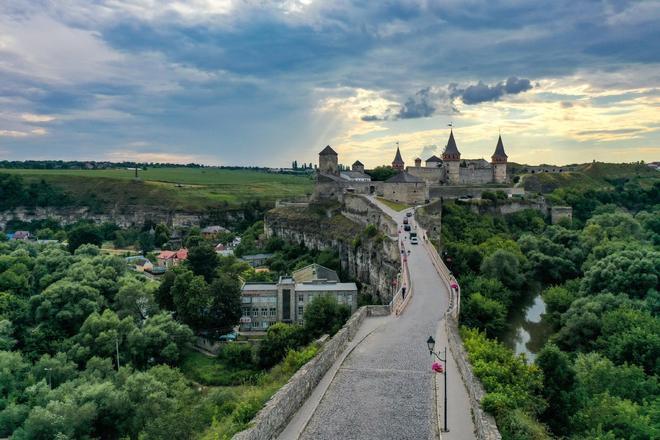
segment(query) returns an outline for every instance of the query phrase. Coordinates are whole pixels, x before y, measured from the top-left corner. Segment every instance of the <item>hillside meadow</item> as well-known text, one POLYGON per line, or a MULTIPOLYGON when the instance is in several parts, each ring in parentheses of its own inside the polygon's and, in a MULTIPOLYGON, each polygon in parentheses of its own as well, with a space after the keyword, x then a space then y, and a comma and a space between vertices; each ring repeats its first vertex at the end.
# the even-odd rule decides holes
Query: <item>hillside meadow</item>
POLYGON ((140 171, 138 180, 134 180, 134 171, 126 169, 82 170, 0 169, 0 173, 19 175, 27 182, 44 181, 63 192, 78 205, 85 205, 101 210, 113 206, 126 206, 137 205, 189 211, 201 211, 214 206, 223 205, 236 206, 245 201, 254 200, 272 202, 280 198, 305 196, 313 190, 313 181, 310 177, 270 173, 256 170, 232 170, 216 168, 156 168, 140 171))

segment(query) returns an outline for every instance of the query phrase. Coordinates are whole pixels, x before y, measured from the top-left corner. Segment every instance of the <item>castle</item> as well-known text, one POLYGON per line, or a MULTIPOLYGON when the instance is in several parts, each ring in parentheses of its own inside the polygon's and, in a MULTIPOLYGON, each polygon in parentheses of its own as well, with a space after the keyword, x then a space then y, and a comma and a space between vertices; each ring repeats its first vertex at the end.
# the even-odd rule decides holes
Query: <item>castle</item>
POLYGON ((350 171, 339 171, 338 155, 330 146, 326 146, 319 154, 319 161, 316 187, 314 196, 317 200, 328 199, 341 200, 343 194, 352 193, 378 195, 393 201, 410 204, 420 204, 444 194, 460 194, 460 191, 452 191, 450 188, 497 184, 508 184, 507 167, 508 158, 500 135, 490 162, 483 159, 471 160, 462 158, 451 129, 448 140, 441 158, 434 155, 427 159, 423 167, 421 158, 416 158, 413 166, 406 167, 398 146, 391 167, 398 173, 384 182, 373 182, 370 176, 364 172, 364 166, 359 160, 353 164, 350 171))

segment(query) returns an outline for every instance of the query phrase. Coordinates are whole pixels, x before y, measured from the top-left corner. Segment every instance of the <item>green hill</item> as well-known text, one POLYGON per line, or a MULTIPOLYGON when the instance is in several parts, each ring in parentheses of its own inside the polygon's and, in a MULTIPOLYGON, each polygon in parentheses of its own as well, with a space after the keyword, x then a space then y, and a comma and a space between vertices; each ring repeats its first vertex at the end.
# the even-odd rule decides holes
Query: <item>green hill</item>
POLYGON ((242 170, 232 170, 216 168, 182 168, 156 168, 140 171, 138 180, 134 180, 134 171, 123 169, 93 170, 49 170, 27 169, 0 169, 0 173, 20 175, 26 183, 44 181, 65 194, 72 204, 89 206, 100 211, 113 207, 145 206, 195 212, 218 206, 236 206, 245 201, 254 200, 273 202, 278 198, 297 197, 305 196, 313 190, 313 181, 311 177, 270 173, 262 171, 242 170))
POLYGON ((598 189, 605 190, 614 189, 616 182, 635 180, 643 187, 648 187, 660 178, 660 173, 643 164, 622 164, 595 162, 586 164, 573 165, 567 166, 574 171, 566 171, 559 173, 542 172, 521 174, 520 179, 526 191, 549 193, 559 188, 588 190, 586 189, 598 189))

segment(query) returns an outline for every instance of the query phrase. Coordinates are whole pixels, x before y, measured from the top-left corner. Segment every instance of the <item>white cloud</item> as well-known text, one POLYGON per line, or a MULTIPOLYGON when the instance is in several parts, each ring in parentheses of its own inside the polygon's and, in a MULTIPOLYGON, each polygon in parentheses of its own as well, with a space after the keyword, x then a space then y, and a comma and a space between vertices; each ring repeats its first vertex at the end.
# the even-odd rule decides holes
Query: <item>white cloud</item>
POLYGON ((54 116, 48 115, 43 115, 27 113, 23 113, 21 116, 22 119, 27 122, 50 122, 56 119, 54 116))

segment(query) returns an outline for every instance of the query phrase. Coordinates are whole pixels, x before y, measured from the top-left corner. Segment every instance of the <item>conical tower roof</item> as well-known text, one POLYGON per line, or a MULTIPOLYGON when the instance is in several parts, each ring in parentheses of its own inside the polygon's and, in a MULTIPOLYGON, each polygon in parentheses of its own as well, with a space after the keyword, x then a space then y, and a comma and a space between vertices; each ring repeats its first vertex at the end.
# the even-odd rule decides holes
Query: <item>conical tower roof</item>
POLYGON ((337 153, 328 145, 318 154, 321 155, 335 155, 336 157, 337 153))
POLYGON ((451 129, 449 138, 445 149, 443 153, 443 160, 460 160, 460 153, 457 147, 453 134, 453 130, 451 129))
POLYGON ((401 155, 399 147, 397 147, 397 149, 395 157, 393 161, 393 164, 404 164, 404 162, 401 155))
POLYGON ((498 138, 498 140, 495 151, 492 157, 493 162, 497 161, 502 162, 502 161, 506 161, 508 157, 505 152, 501 136, 501 134, 498 138))

